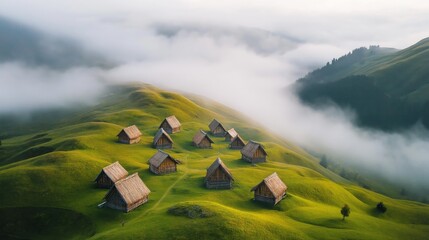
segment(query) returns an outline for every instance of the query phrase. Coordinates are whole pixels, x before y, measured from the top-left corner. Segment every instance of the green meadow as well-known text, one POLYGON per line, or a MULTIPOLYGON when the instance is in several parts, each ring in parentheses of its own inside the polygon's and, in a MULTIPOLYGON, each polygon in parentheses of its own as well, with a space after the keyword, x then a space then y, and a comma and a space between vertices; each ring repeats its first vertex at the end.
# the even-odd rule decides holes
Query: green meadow
POLYGON ((319 165, 319 161, 297 146, 256 124, 229 108, 196 96, 187 96, 146 85, 113 87, 98 105, 79 111, 57 121, 50 119, 51 125, 37 128, 33 131, 4 139, 0 148, 0 239, 384 239, 426 239, 429 233, 429 205, 416 202, 393 199, 363 188, 344 179, 319 165), (98 208, 108 190, 95 188, 93 181, 102 168, 118 160, 130 174, 136 171, 151 191, 148 202, 128 214, 106 208, 98 208), (268 162, 254 165, 243 161, 239 150, 230 150, 223 138, 212 137, 215 143, 212 149, 197 149, 191 145, 192 136, 200 129, 208 131, 208 125, 213 118, 220 120, 227 128, 235 128, 245 140, 254 140, 263 143, 268 154, 268 162), (169 115, 175 115, 182 122, 182 132, 171 135, 174 141, 174 148, 165 151, 182 162, 177 173, 157 176, 149 172, 148 160, 157 150, 152 147, 153 136, 162 120, 169 115), (288 187, 287 197, 274 207, 254 202, 251 188, 272 172, 277 172, 288 187), (229 168, 235 179, 234 187, 230 190, 207 190, 203 185, 206 169, 219 156, 229 168), (134 124, 138 126, 143 135, 140 143, 131 145, 117 143, 116 135, 122 128, 134 124), (190 208, 198 205, 208 216, 192 218, 167 213, 170 208, 190 208), (352 208, 350 216, 343 221, 339 210, 346 203, 352 208), (376 204, 381 201, 387 206, 387 213, 378 213, 375 209, 376 204))

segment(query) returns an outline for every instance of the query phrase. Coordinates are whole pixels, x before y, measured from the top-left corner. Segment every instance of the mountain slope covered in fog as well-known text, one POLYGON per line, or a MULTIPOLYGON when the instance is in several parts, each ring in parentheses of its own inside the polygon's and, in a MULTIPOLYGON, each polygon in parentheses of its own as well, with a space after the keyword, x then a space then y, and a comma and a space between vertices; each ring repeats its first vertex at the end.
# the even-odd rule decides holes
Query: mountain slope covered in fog
POLYGON ((35 131, 12 133, 20 127, 10 122, 6 130, 9 134, 0 147, 0 216, 0 237, 8 239, 124 239, 297 239, 424 239, 429 231, 429 207, 425 204, 389 198, 351 183, 321 166, 319 161, 298 147, 265 130, 229 108, 197 96, 186 96, 147 85, 114 87, 101 98, 98 105, 58 116, 55 121, 48 112, 43 116, 50 121, 49 127, 38 122, 27 122, 35 131), (97 207, 108 190, 94 188, 93 181, 103 167, 118 160, 130 173, 137 172, 152 192, 147 203, 128 213, 97 207), (253 165, 241 160, 240 150, 230 150, 224 138, 214 137, 213 149, 197 149, 191 145, 192 136, 200 129, 207 130, 209 122, 214 118, 220 120, 228 128, 234 127, 246 141, 252 139, 263 143, 269 156, 267 162, 253 165), (162 119, 173 114, 182 122, 182 131, 172 135, 175 148, 166 151, 181 160, 177 173, 157 176, 149 172, 148 159, 158 151, 152 148, 153 137, 162 119), (288 196, 274 207, 254 203, 250 189, 264 178, 275 171, 288 186, 288 196), (234 186, 232 190, 208 190, 204 188, 203 181, 207 168, 219 156, 229 168, 235 179, 234 186), (128 145, 117 143, 116 135, 123 127, 136 124, 143 134, 140 144, 128 145), (170 209, 202 209, 206 217, 189 218, 168 213, 170 209), (352 208, 350 217, 341 221, 340 208, 346 203, 352 208), (382 200, 389 209, 383 215, 375 210, 375 205, 382 200))
POLYGON ((298 94, 303 101, 313 106, 319 106, 331 101, 342 107, 351 109, 357 113, 357 124, 361 126, 376 128, 384 130, 397 130, 409 127, 420 121, 429 129, 429 67, 429 37, 406 49, 400 51, 373 46, 369 48, 360 48, 344 56, 334 60, 323 67, 312 72, 297 82, 298 94))
POLYGON ((84 49, 81 45, 67 38, 55 36, 0 16, 0 63, 11 62, 19 62, 27 64, 31 66, 42 66, 61 69, 83 66, 108 66, 111 64, 100 55, 84 49))

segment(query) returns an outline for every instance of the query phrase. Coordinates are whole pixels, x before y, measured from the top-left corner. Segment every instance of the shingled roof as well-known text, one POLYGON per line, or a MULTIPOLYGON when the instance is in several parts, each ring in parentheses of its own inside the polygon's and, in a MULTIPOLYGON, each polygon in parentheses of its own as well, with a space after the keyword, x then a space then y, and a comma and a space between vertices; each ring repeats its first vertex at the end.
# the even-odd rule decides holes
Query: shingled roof
POLYGON ((242 148, 241 153, 247 156, 253 156, 255 152, 256 152, 258 148, 261 148, 265 155, 268 155, 263 147, 260 143, 255 142, 251 140, 242 148))
POLYGON ((163 151, 159 150, 158 151, 158 152, 149 159, 149 162, 150 164, 156 166, 154 167, 159 167, 164 160, 169 157, 175 162, 178 164, 180 163, 179 161, 172 157, 168 154, 163 151))
POLYGON ((238 133, 236 137, 235 135, 235 137, 231 139, 231 142, 233 142, 237 139, 241 141, 244 145, 245 143, 245 142, 238 133))
POLYGON ((215 119, 213 119, 211 123, 209 125, 210 130, 213 131, 217 128, 216 127, 220 125, 224 130, 225 130, 224 126, 218 121, 215 119))
POLYGON ((107 175, 112 182, 116 182, 121 179, 127 176, 128 174, 128 172, 118 163, 120 162, 115 162, 103 168, 99 175, 97 176, 96 180, 98 179, 103 172, 107 175))
POLYGON ((233 176, 232 175, 227 167, 220 158, 217 158, 211 165, 207 170, 206 177, 207 178, 211 176, 215 171, 216 169, 220 167, 224 169, 227 175, 233 180, 234 180, 233 176))
POLYGON ((114 189, 116 189, 123 199, 127 205, 132 204, 137 202, 146 196, 151 192, 138 175, 138 173, 134 173, 126 178, 116 182, 112 188, 106 196, 114 189))
POLYGON ((136 125, 132 125, 132 126, 127 127, 121 130, 121 132, 116 136, 119 136, 122 131, 131 139, 134 139, 140 137, 142 134, 139 129, 138 129, 136 125))
POLYGON ((165 135, 171 142, 172 144, 173 142, 173 141, 167 132, 162 128, 160 128, 155 135, 154 140, 153 142, 155 143, 163 136, 161 135, 165 135))
POLYGON ((181 123, 179 121, 176 117, 177 116, 173 115, 171 116, 170 116, 166 118, 165 119, 161 124, 159 127, 161 128, 163 122, 165 121, 169 124, 171 128, 176 128, 181 127, 181 123))
POLYGON ((232 128, 228 130, 227 133, 228 134, 231 136, 231 139, 235 138, 238 134, 234 128, 232 128))
POLYGON ((278 176, 276 172, 275 172, 267 177, 257 185, 251 189, 251 191, 255 191, 261 184, 265 183, 265 184, 269 189, 274 196, 276 198, 277 198, 283 195, 287 189, 287 187, 283 182, 278 176))
POLYGON ((202 130, 200 130, 194 135, 193 140, 193 141, 195 144, 199 144, 206 136, 210 142, 213 143, 214 143, 211 139, 207 134, 207 133, 202 130))

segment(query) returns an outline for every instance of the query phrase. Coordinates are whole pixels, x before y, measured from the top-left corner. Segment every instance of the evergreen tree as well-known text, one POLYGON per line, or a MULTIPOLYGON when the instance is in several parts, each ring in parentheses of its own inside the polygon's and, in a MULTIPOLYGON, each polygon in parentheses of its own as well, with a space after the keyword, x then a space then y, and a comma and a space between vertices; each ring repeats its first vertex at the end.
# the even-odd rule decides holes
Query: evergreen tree
POLYGON ((327 159, 325 155, 323 155, 319 164, 325 168, 329 167, 328 166, 328 162, 327 159))

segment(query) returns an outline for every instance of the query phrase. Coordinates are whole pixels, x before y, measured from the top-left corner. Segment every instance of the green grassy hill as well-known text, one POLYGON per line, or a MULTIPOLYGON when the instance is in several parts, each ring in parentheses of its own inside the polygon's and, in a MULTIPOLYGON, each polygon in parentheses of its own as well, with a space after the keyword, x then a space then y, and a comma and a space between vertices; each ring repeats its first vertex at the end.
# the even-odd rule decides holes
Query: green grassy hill
MULTIPOLYGON (((144 85, 112 88, 99 105, 53 119, 47 113, 44 118, 52 125, 46 126, 28 122, 27 127, 35 130, 23 134, 11 121, 4 129, 8 137, 1 142, 0 150, 0 238, 5 239, 60 239, 224 239, 425 239, 429 233, 429 206, 415 202, 393 199, 356 186, 319 165, 318 161, 298 147, 258 126, 231 109, 195 96, 186 96, 144 85), (94 188, 93 181, 101 168, 117 160, 131 173, 137 172, 152 192, 148 203, 127 214, 97 206, 108 191, 94 188), (196 131, 208 128, 208 124, 215 117, 229 127, 233 127, 247 140, 252 139, 263 143, 269 155, 268 162, 254 165, 242 161, 239 150, 229 150, 222 138, 214 138, 213 149, 197 149, 191 146, 191 140, 196 131), (183 131, 172 136, 175 144, 173 149, 166 151, 182 161, 177 173, 161 176, 149 173, 147 161, 157 151, 150 146, 155 132, 162 118, 173 114, 182 122, 183 131), (274 207, 264 205, 253 202, 250 188, 275 171, 289 187, 287 198, 274 207), (236 179, 233 190, 208 190, 202 187, 206 169, 217 157, 221 157, 236 179), (134 145, 117 144, 115 136, 121 128, 135 123, 143 133, 142 142, 134 145), (170 214, 177 209, 200 212, 195 218, 170 214), (340 208, 347 203, 351 208, 351 216, 345 221, 341 221, 340 208), (380 214, 374 210, 376 203, 384 201, 388 209, 386 213, 380 214)), ((16 122, 17 126, 23 126, 22 122, 16 122)))
POLYGON ((429 37, 401 51, 376 47, 360 48, 344 56, 334 60, 325 66, 312 72, 297 82, 299 96, 304 102, 314 105, 325 104, 328 99, 342 107, 354 109, 358 115, 357 124, 361 126, 376 128, 389 131, 398 130, 409 127, 420 121, 429 129, 429 70, 428 66, 429 60, 429 37))

